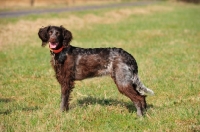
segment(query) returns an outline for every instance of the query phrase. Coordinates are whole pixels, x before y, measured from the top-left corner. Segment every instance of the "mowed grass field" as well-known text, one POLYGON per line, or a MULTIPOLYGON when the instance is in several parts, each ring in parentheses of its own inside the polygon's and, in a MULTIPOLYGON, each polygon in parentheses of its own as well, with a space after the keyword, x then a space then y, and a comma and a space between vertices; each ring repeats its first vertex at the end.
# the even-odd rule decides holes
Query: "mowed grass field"
POLYGON ((95 132, 128 132, 139 131, 149 132, 160 131, 181 132, 200 131, 200 5, 167 2, 157 4, 148 6, 107 9, 100 10, 55 14, 33 15, 17 18, 8 18, 0 19, 0 124, 0 131, 16 132, 31 131, 35 132, 39 131, 43 132, 48 131, 80 132, 84 131, 95 132), (147 97, 148 110, 143 118, 136 117, 136 110, 131 101, 126 97, 119 93, 114 83, 110 77, 104 77, 89 79, 77 82, 71 96, 70 106, 70 110, 64 113, 60 112, 60 87, 54 76, 54 72, 50 64, 50 55, 48 47, 44 48, 41 47, 41 42, 37 35, 39 28, 48 25, 62 25, 68 29, 73 33, 74 39, 71 43, 71 45, 90 48, 99 47, 120 47, 132 54, 137 61, 139 68, 139 75, 143 83, 154 91, 156 95, 147 97))

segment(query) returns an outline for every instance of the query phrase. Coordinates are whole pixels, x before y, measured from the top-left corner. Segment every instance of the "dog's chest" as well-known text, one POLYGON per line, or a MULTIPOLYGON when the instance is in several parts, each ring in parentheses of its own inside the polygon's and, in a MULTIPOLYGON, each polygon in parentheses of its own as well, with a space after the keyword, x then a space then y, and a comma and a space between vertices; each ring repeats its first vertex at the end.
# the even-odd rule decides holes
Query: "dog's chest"
POLYGON ((60 65, 56 59, 55 60, 55 56, 51 56, 51 61, 50 62, 52 66, 55 70, 59 68, 60 66, 60 65))
POLYGON ((55 65, 53 66, 60 64, 64 64, 65 61, 67 57, 67 54, 65 53, 60 52, 62 53, 58 54, 51 53, 51 61, 52 65, 55 65))
POLYGON ((52 67, 53 65, 54 69, 57 69, 61 67, 64 63, 65 59, 61 58, 63 59, 58 59, 61 57, 54 54, 52 54, 51 57, 51 62, 50 60, 52 67))

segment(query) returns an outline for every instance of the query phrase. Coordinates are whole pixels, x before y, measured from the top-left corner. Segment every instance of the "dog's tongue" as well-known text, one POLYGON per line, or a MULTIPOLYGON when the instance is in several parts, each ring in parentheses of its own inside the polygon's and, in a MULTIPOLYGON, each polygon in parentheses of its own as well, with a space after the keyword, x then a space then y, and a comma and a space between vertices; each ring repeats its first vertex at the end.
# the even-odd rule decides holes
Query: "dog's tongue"
POLYGON ((49 42, 49 46, 51 49, 56 48, 56 47, 58 43, 53 43, 49 42))

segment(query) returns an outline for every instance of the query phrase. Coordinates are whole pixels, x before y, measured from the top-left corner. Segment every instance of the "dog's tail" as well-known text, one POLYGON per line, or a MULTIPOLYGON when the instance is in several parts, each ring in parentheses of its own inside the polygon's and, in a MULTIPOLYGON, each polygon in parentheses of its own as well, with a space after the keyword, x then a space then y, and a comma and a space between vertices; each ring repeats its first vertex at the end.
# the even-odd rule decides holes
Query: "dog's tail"
POLYGON ((138 76, 139 75, 135 75, 133 79, 133 86, 134 84, 136 86, 136 90, 142 95, 154 95, 154 92, 150 89, 145 86, 140 80, 138 76))

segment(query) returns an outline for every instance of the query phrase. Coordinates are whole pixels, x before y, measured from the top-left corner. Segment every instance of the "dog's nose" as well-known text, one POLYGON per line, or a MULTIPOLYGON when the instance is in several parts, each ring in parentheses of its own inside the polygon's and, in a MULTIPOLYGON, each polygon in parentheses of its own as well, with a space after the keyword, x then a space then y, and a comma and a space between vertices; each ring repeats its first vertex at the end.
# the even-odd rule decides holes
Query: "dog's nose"
POLYGON ((54 37, 50 37, 50 41, 53 42, 57 41, 56 40, 56 38, 54 37))

